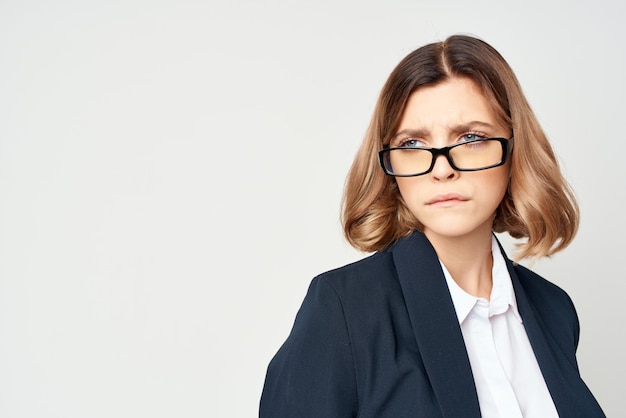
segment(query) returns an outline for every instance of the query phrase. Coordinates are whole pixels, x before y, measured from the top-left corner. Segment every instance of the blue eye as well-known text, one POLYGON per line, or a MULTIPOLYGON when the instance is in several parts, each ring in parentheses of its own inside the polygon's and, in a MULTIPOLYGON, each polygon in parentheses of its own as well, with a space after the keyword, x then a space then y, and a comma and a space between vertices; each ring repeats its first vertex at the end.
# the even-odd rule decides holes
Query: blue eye
POLYGON ((399 145, 399 147, 416 148, 422 147, 425 146, 423 142, 416 139, 410 138, 407 139, 402 141, 399 145))
POLYGON ((472 141, 486 138, 485 136, 475 133, 469 133, 462 135, 460 143, 461 142, 472 141))

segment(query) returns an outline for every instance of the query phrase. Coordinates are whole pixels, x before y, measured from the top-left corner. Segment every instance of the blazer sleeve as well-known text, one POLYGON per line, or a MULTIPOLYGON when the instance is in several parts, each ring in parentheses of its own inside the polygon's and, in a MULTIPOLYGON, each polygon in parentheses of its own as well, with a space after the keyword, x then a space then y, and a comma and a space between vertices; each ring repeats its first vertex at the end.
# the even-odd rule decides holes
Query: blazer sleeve
POLYGON ((325 417, 332 418, 355 417, 358 412, 358 406, 355 373, 351 342, 341 301, 336 291, 324 276, 320 276, 313 280, 297 316, 290 335, 269 364, 264 387, 261 397, 259 417, 264 418, 290 418, 325 417))

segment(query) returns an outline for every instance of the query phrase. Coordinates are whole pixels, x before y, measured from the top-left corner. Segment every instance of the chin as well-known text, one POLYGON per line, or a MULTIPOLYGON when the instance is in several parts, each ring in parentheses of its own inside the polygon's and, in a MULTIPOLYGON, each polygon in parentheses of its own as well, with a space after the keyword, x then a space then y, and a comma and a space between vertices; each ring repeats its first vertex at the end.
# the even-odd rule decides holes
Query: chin
POLYGON ((491 220, 484 222, 469 223, 466 221, 462 222, 453 220, 442 220, 438 222, 423 223, 424 227, 423 229, 426 235, 435 235, 444 238, 452 239, 455 238, 462 238, 470 236, 473 234, 480 234, 486 231, 491 232, 492 226, 491 220))
POLYGON ((461 238, 469 236, 473 232, 472 230, 458 229, 447 229, 443 230, 433 229, 427 229, 426 236, 436 236, 441 238, 452 239, 461 238))

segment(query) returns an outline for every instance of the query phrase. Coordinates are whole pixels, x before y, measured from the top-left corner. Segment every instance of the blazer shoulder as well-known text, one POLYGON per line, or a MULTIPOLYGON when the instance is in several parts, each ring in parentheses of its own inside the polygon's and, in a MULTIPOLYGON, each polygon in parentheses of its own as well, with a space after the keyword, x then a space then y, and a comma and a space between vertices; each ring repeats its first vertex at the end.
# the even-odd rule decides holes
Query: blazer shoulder
POLYGON ((355 274, 363 274, 363 272, 371 271, 372 269, 377 270, 383 269, 388 267, 389 263, 393 263, 390 251, 384 250, 385 251, 376 252, 366 257, 343 266, 324 272, 317 277, 323 277, 332 278, 335 280, 343 276, 352 276, 355 274))
POLYGON ((524 266, 518 264, 513 266, 513 268, 521 284, 528 296, 532 299, 550 300, 554 303, 559 301, 572 308, 574 308, 573 302, 567 292, 559 286, 548 280, 524 266))
POLYGON ((295 320, 289 336, 271 361, 268 368, 260 405, 260 416, 269 418, 346 417, 357 416, 360 406, 357 385, 357 361, 354 353, 355 339, 360 347, 369 340, 363 337, 363 330, 375 329, 375 325, 384 314, 385 304, 380 303, 380 297, 394 298, 394 306, 399 306, 399 292, 394 290, 393 286, 380 284, 393 274, 391 257, 384 250, 342 267, 325 272, 313 278, 295 320))
POLYGON ((313 283, 324 282, 330 286, 337 294, 340 298, 347 297, 352 298, 360 294, 363 295, 367 294, 372 295, 378 294, 379 292, 392 289, 399 290, 396 271, 392 255, 387 251, 384 251, 375 253, 355 262, 346 265, 326 272, 319 275, 313 279, 313 283))
POLYGON ((344 311, 344 303, 331 283, 321 275, 313 279, 297 315, 291 331, 287 339, 272 359, 268 367, 259 409, 259 416, 271 418, 290 418, 294 417, 311 418, 320 416, 337 417, 356 417, 358 404, 353 354, 353 346, 344 311))

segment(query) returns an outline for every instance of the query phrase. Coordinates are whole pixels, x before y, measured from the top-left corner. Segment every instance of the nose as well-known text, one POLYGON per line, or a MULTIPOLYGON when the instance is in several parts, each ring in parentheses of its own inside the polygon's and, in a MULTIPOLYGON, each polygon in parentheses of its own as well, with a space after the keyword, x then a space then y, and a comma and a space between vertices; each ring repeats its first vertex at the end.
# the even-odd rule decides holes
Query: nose
POLYGON ((435 160, 434 166, 432 172, 431 170, 431 175, 434 180, 441 181, 450 180, 456 178, 459 174, 459 172, 453 169, 445 155, 438 155, 435 160))

